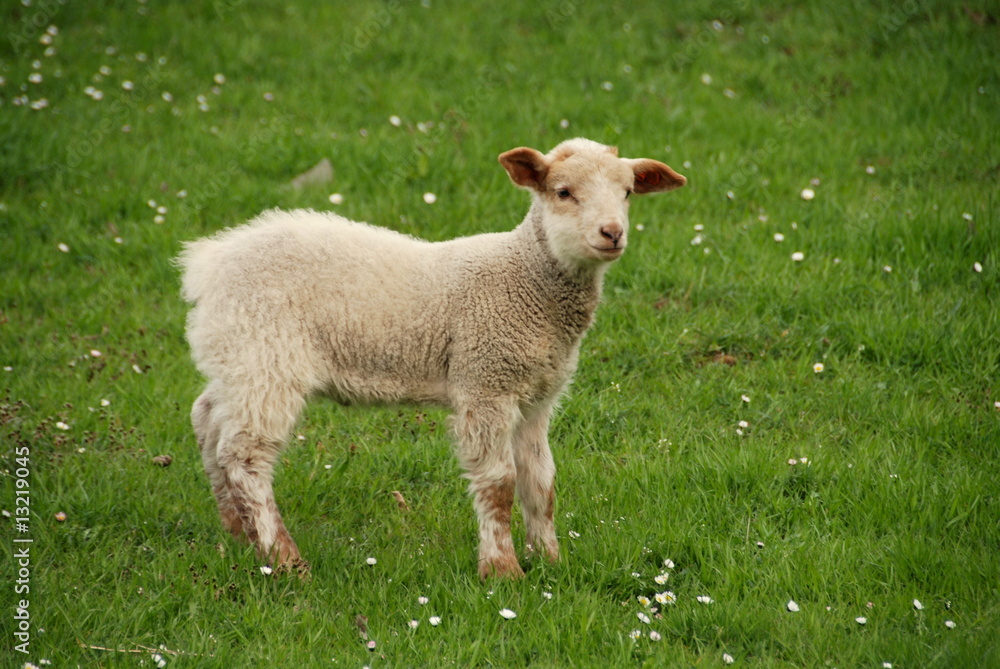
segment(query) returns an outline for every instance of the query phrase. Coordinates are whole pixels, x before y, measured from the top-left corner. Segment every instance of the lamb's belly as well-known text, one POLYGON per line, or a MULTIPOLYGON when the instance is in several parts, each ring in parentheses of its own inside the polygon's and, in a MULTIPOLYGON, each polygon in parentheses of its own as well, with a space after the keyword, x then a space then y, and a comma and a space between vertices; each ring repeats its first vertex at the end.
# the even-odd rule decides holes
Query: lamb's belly
POLYGON ((405 375, 386 375, 352 372, 340 372, 332 377, 322 392, 336 402, 346 405, 375 405, 412 403, 444 405, 448 404, 447 383, 443 380, 409 378, 405 375))

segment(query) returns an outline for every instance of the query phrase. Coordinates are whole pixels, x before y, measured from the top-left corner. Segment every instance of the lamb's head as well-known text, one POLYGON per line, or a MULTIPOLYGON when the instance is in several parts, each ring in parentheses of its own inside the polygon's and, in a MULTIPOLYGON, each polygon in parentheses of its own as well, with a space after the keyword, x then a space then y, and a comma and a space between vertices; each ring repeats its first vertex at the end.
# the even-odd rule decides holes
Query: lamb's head
POLYGON ((514 183, 532 193, 535 208, 539 210, 550 248, 557 259, 569 267, 607 263, 621 256, 627 243, 629 195, 674 190, 686 184, 686 178, 659 161, 647 159, 619 159, 617 148, 580 138, 563 141, 546 155, 532 148, 520 147, 501 154, 499 160, 514 183))

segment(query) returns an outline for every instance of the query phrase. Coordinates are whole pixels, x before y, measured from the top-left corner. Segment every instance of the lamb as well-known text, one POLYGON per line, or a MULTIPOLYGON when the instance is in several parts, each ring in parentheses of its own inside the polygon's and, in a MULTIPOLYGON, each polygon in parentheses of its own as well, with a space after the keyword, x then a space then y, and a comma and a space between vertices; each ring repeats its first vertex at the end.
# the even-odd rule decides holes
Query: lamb
POLYGON ((523 577, 511 536, 512 508, 516 491, 524 518, 527 549, 555 561, 560 553, 553 521, 555 468, 547 437, 550 415, 576 369, 581 338, 592 322, 605 272, 627 245, 629 195, 671 190, 685 185, 687 179, 654 159, 620 159, 616 148, 579 138, 564 141, 547 154, 521 146, 498 156, 512 183, 531 192, 532 202, 524 221, 513 230, 432 243, 323 212, 268 210, 247 224, 186 244, 177 262, 183 271, 183 297, 194 305, 188 316, 187 335, 196 365, 209 381, 191 410, 193 427, 224 528, 254 545, 260 558, 288 569, 309 570, 278 512, 271 486, 274 464, 309 395, 324 395, 342 404, 429 403, 452 409, 450 425, 479 522, 479 577, 523 577))

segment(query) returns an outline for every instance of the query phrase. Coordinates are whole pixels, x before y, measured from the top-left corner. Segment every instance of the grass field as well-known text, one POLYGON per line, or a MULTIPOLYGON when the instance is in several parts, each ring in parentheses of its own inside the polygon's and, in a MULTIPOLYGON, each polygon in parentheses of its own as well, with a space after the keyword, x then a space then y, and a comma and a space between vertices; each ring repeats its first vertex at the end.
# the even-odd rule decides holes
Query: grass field
POLYGON ((0 52, 0 499, 3 511, 0 666, 156 666, 151 648, 176 667, 619 667, 841 667, 999 667, 1000 621, 1000 8, 988 1, 786 2, 407 2, 74 2, 2 0, 0 52), (313 567, 311 580, 263 575, 252 552, 223 535, 187 417, 202 382, 189 359, 175 257, 181 244, 276 206, 325 209, 434 240, 516 226, 529 204, 496 163, 498 153, 523 144, 545 150, 573 135, 619 145, 623 156, 662 159, 690 179, 684 190, 633 202, 630 249, 608 274, 603 306, 582 347, 579 372, 553 427, 562 562, 530 565, 524 581, 480 583, 476 575, 475 520, 440 411, 410 407, 358 411, 316 402, 306 413, 278 471, 275 490, 290 530, 313 567), (286 184, 326 156, 335 168, 332 182, 294 190, 286 184), (639 602, 669 590, 674 603, 639 602))

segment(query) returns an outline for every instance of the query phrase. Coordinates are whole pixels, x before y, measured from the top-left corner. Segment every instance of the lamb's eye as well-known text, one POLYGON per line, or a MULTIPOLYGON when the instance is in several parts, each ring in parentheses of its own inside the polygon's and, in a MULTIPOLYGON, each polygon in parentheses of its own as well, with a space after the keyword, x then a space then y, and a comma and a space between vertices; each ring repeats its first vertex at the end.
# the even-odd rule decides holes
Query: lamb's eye
POLYGON ((627 188, 625 198, 626 200, 629 199, 630 195, 632 194, 632 190, 627 188))
POLYGON ((567 189, 564 188, 557 191, 557 196, 561 199, 565 200, 571 197, 571 192, 567 189))

